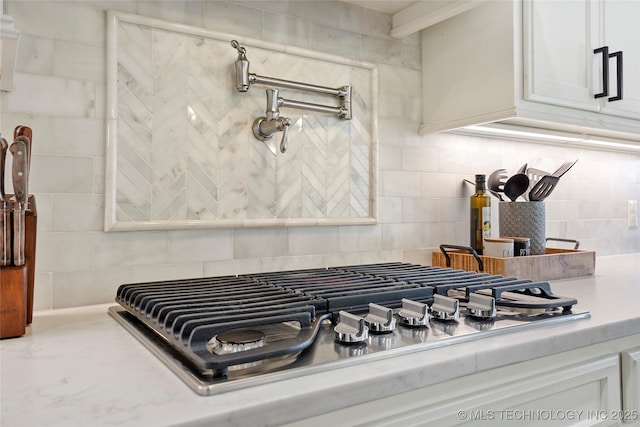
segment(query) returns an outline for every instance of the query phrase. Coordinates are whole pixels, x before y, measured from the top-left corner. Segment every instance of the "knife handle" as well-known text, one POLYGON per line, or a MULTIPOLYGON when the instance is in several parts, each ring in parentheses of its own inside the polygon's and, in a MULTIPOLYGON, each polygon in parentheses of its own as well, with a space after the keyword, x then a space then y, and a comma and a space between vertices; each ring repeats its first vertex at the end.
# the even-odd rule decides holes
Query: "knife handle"
POLYGON ((0 202, 5 201, 5 165, 6 153, 8 149, 8 144, 5 138, 1 138, 0 141, 0 202))
POLYGON ((9 149, 13 155, 13 164, 12 173, 14 192, 16 201, 20 203, 26 202, 28 196, 27 191, 28 160, 28 145, 22 140, 18 139, 12 143, 9 149))
POLYGON ((10 204, 4 201, 0 201, 0 266, 7 266, 11 264, 11 227, 10 212, 11 214, 10 204))
POLYGON ((32 130, 29 126, 18 125, 14 130, 14 140, 15 140, 22 136, 26 137, 28 142, 28 164, 30 165, 31 160, 32 146, 32 130))
POLYGON ((32 139, 32 130, 30 127, 26 126, 18 125, 14 130, 14 140, 18 137, 23 135, 29 138, 30 139, 32 139))
POLYGON ((26 203, 22 202, 15 202, 13 210, 13 265, 17 266, 21 266, 25 264, 25 253, 24 249, 25 243, 25 213, 26 203))

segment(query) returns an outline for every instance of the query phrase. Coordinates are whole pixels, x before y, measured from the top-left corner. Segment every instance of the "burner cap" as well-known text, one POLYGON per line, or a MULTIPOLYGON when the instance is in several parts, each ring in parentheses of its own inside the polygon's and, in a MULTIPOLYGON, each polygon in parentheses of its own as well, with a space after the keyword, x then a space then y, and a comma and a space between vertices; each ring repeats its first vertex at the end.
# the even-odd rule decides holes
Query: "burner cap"
POLYGON ((264 335, 261 331, 257 330, 249 329, 237 329, 235 330, 227 330, 217 334, 216 338, 220 342, 230 344, 236 344, 238 345, 254 343, 260 341, 264 339, 264 335))
POLYGON ((251 329, 231 329, 220 333, 210 340, 209 344, 212 352, 219 355, 241 352, 264 346, 264 339, 265 335, 262 331, 251 329))

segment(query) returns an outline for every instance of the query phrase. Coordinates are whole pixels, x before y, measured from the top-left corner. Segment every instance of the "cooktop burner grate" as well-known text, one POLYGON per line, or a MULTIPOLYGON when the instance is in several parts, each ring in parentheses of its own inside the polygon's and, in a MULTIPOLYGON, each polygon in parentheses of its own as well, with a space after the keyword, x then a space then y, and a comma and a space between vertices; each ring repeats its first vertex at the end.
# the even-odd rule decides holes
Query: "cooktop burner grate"
POLYGON ((415 345, 430 340, 457 337, 526 324, 573 316, 571 309, 577 300, 552 295, 549 283, 434 267, 400 263, 373 264, 180 280, 126 284, 119 286, 115 299, 125 310, 109 310, 114 317, 142 341, 155 342, 147 345, 155 353, 174 353, 170 360, 179 359, 178 365, 194 372, 200 378, 227 378, 239 375, 233 371, 240 367, 244 373, 253 372, 259 364, 279 366, 306 364, 308 359, 315 360, 319 348, 328 348, 340 358, 415 345), (467 316, 449 323, 431 319, 431 328, 413 331, 402 329, 389 335, 372 336, 372 347, 342 345, 334 343, 331 322, 336 322, 341 311, 364 317, 372 303, 398 314, 406 299, 416 306, 433 306, 435 295, 453 298, 463 304, 467 303, 471 294, 484 298, 493 297, 498 308, 505 311, 495 319, 482 322, 467 316))
POLYGON ((292 290, 323 299, 327 302, 327 311, 335 315, 341 310, 346 310, 358 313, 359 312, 367 311, 369 303, 374 303, 384 305, 390 308, 400 308, 402 298, 407 298, 426 303, 432 302, 433 294, 433 288, 414 283, 357 272, 344 269, 328 268, 257 274, 245 276, 260 282, 292 290))

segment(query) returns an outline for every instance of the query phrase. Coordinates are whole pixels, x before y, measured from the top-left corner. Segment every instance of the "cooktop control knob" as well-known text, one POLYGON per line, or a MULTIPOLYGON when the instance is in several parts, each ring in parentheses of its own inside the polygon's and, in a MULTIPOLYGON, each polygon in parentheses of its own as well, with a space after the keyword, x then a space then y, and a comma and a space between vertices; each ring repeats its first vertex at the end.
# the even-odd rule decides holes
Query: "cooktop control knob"
POLYGON ((445 296, 438 294, 434 294, 434 302, 430 308, 430 313, 432 317, 439 320, 443 320, 447 321, 456 320, 459 318, 459 302, 457 299, 445 296))
POLYGON ((493 297, 476 293, 471 293, 469 296, 469 301, 467 307, 467 311, 469 315, 476 318, 485 319, 491 319, 496 317, 497 315, 495 300, 493 297))
POLYGON ((371 332, 384 333, 392 332, 396 327, 396 321, 393 315, 393 309, 384 307, 370 302, 369 307, 369 312, 364 319, 365 323, 371 332))
POLYGON ((402 307, 399 313, 399 319, 401 324, 409 326, 417 326, 428 327, 429 321, 429 317, 427 312, 428 306, 422 303, 407 299, 402 299, 402 307))
POLYGON ((335 333, 335 340, 338 342, 347 344, 354 343, 360 343, 366 341, 368 337, 368 329, 363 318, 344 311, 340 311, 337 325, 334 329, 335 333))

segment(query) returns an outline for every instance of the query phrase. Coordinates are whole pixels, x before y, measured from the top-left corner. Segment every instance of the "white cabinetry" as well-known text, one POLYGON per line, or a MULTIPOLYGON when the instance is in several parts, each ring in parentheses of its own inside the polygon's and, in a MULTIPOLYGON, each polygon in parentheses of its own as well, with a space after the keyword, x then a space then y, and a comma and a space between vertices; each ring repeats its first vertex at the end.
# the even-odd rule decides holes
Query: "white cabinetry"
POLYGON ((601 101, 593 96, 600 91, 600 85, 596 80, 601 74, 598 69, 594 70, 591 64, 596 64, 592 47, 593 28, 597 28, 596 18, 591 15, 591 0, 579 0, 575 1, 527 1, 523 3, 523 14, 524 36, 523 40, 524 86, 524 99, 592 111, 599 111, 601 101), (593 85, 598 84, 598 89, 594 92, 593 85))
POLYGON ((481 372, 475 374, 350 407, 287 425, 289 427, 339 425, 378 427, 481 425, 503 425, 536 426, 546 424, 568 426, 622 426, 622 418, 627 417, 627 426, 640 426, 640 348, 628 349, 640 339, 640 334, 623 338, 481 372))
POLYGON ((560 425, 607 425, 605 415, 621 410, 619 358, 617 354, 542 372, 537 372, 523 377, 505 376, 502 370, 493 370, 490 375, 479 374, 447 384, 417 390, 380 401, 371 402, 290 425, 310 427, 332 425, 344 425, 346 419, 349 426, 385 427, 426 426, 451 426, 467 424, 478 425, 493 425, 503 423, 522 426, 527 425, 535 426, 561 418, 565 419, 560 425))
MULTIPOLYGON (((622 400, 623 410, 632 415, 640 413, 640 347, 634 349, 621 352, 622 387, 622 400)), ((640 425, 640 415, 635 417, 635 425, 640 425)))
MULTIPOLYGON (((423 121, 419 132, 423 134, 490 122, 500 122, 640 141, 640 25, 640 2, 632 0, 565 0, 559 1, 529 0, 488 2, 422 31, 423 67, 423 121), (594 49, 609 43, 610 53, 621 50, 624 54, 624 81, 622 101, 609 102, 607 98, 594 99, 594 95, 602 90, 602 55, 593 53, 594 49)), ((613 58, 608 61, 610 72, 609 98, 616 93, 616 62, 613 58)))
POLYGON ((523 2, 523 28, 524 98, 528 100, 605 113, 621 117, 640 119, 640 29, 640 3, 635 1, 588 0, 548 1, 531 0, 523 2), (605 95, 604 68, 608 69, 607 91, 605 95), (623 67, 618 70, 618 57, 622 58, 623 67), (612 100, 619 94, 623 96, 621 100, 612 100), (605 48, 608 54, 603 51, 593 52, 605 48))
MULTIPOLYGON (((611 50, 623 52, 623 100, 612 102, 605 102, 601 112, 619 116, 640 119, 640 4, 637 0, 607 1, 598 1, 603 30, 598 46, 608 45, 611 50)), ((609 89, 617 89, 613 82, 609 82, 609 89)), ((610 79, 614 79, 615 75, 610 75, 610 79)))
MULTIPOLYGON (((595 418, 604 414, 620 409, 618 358, 614 355, 603 358, 518 380, 477 392, 455 396, 447 401, 428 406, 421 406, 374 421, 366 422, 367 426, 380 426, 433 425, 451 426, 469 423, 476 424, 484 424, 512 422, 518 425, 539 425, 545 422, 563 419, 568 422, 564 425, 583 424, 589 417, 595 418)), ((599 424, 601 420, 595 420, 590 425, 599 424)))

